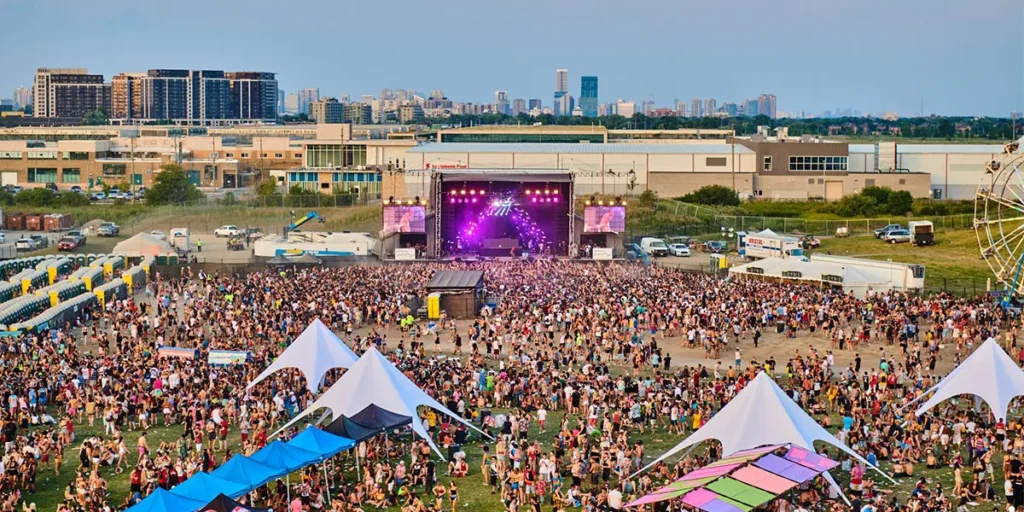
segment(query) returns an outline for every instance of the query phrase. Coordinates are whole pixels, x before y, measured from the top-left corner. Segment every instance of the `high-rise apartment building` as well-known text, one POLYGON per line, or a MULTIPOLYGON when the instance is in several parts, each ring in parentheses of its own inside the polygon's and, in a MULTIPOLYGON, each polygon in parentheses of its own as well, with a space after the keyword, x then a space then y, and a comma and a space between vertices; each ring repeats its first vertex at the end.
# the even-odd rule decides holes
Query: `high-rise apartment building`
POLYGON ((703 117, 703 104, 701 98, 694 98, 691 102, 690 117, 703 117))
POLYGON ((32 90, 25 87, 19 87, 14 90, 13 97, 13 105, 16 110, 19 110, 32 105, 32 90))
POLYGON ((285 113, 294 115, 299 113, 299 98, 298 93, 291 93, 286 96, 285 102, 285 113))
POLYGON ((106 113, 110 112, 111 89, 109 84, 104 83, 103 75, 91 74, 84 68, 39 68, 35 76, 33 90, 33 116, 38 117, 83 117, 90 112, 100 110, 106 113))
POLYGON ((398 118, 400 123, 405 124, 414 123, 422 121, 425 117, 423 108, 419 104, 413 103, 398 106, 398 118))
POLYGON ((707 98, 704 102, 704 115, 709 117, 714 116, 717 111, 717 102, 715 98, 707 98))
POLYGON ((541 99, 529 99, 527 103, 529 104, 527 106, 529 111, 533 111, 535 109, 539 111, 543 108, 541 99))
POLYGON ((586 117, 596 117, 598 114, 598 77, 594 76, 582 76, 581 79, 580 107, 582 111, 582 115, 586 117))
POLYGON ((285 112, 285 101, 286 95, 284 89, 278 89, 277 104, 277 109, 278 115, 283 115, 285 112))
POLYGON ((276 100, 278 84, 274 73, 242 71, 244 72, 227 72, 223 75, 228 79, 230 87, 230 111, 234 119, 245 120, 258 120, 270 122, 276 121, 276 100))
POLYGON ((372 124, 373 120, 373 111, 371 105, 364 103, 351 103, 346 105, 345 106, 345 121, 355 124, 372 124))
POLYGON ((656 105, 654 100, 644 100, 642 103, 642 111, 644 115, 651 115, 651 111, 655 108, 656 105))
POLYGON ((144 73, 121 73, 111 80, 111 118, 124 121, 142 122, 167 120, 177 122, 204 124, 276 120, 280 91, 273 73, 257 73, 251 72, 227 73, 217 70, 184 70, 154 69, 144 73))
POLYGON ((603 117, 609 115, 609 111, 608 113, 609 108, 607 104, 600 104, 598 107, 598 114, 597 112, 598 117, 603 117))
POLYGON ((570 116, 575 106, 575 100, 572 95, 571 95, 566 92, 556 92, 555 95, 554 108, 553 112, 555 116, 570 116))
POLYGON ((555 92, 568 92, 568 73, 566 69, 556 69, 556 81, 555 92))
POLYGON ((334 124, 343 123, 345 119, 344 105, 334 98, 326 97, 313 102, 310 106, 310 119, 314 120, 317 124, 334 124))
POLYGON ((314 102, 320 100, 318 88, 306 88, 298 91, 298 114, 310 114, 310 105, 314 102))
POLYGON ((510 110, 510 103, 508 97, 507 91, 495 91, 495 97, 494 112, 501 114, 509 114, 510 110))
POLYGON ((744 115, 748 117, 756 117, 759 113, 759 104, 758 100, 754 99, 747 99, 744 103, 744 115))
POLYGON ((682 100, 676 100, 675 107, 676 105, 676 115, 679 117, 687 117, 687 109, 686 102, 682 100))
POLYGON ((758 97, 757 104, 758 112, 771 118, 776 118, 776 98, 774 94, 762 94, 758 97))
POLYGON ((625 102, 620 98, 615 105, 615 114, 625 117, 632 117, 636 113, 635 104, 633 101, 625 102))
POLYGON ((526 101, 521 98, 517 98, 512 100, 511 107, 511 115, 516 116, 523 114, 527 112, 526 101))

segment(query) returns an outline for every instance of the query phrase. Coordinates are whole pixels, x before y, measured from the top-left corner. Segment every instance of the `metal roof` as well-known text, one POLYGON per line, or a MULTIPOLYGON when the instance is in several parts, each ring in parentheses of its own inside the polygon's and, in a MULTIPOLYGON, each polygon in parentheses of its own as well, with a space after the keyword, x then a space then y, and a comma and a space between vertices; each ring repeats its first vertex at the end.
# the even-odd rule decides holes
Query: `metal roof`
POLYGON ((752 150, 740 145, 718 144, 643 144, 621 143, 447 143, 442 142, 425 144, 409 149, 407 153, 527 153, 550 154, 704 154, 731 154, 734 149, 736 154, 754 154, 752 150))
POLYGON ((427 290, 436 289, 473 289, 482 286, 483 278, 483 271, 440 271, 436 272, 427 286, 427 290))
MULTIPOLYGON (((998 144, 903 144, 897 143, 897 153, 902 154, 1000 154, 1003 152, 1003 146, 998 144)), ((849 153, 854 154, 873 154, 875 151, 875 144, 849 144, 849 153)))

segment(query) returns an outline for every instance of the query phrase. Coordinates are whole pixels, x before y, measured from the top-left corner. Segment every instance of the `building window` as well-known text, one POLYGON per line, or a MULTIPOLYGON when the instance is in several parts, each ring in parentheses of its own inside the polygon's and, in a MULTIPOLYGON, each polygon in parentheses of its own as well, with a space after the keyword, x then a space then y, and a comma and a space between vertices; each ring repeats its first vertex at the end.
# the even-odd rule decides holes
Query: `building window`
POLYGON ((61 174, 61 179, 62 183, 81 183, 81 172, 79 168, 64 168, 61 174))
POLYGON ((819 172, 828 171, 848 171, 848 157, 844 156, 789 156, 789 171, 815 171, 819 172))
POLYGON ((875 179, 865 179, 865 186, 875 186, 875 179))
POLYGON ((301 153, 295 153, 294 156, 295 159, 301 159, 302 157, 301 153))
POLYGON ((281 153, 275 153, 275 158, 283 158, 283 154, 281 153))
POLYGON ((261 158, 267 158, 268 156, 268 154, 266 153, 262 153, 261 158))
POLYGON ((20 160, 22 157, 22 152, 18 151, 0 151, 0 159, 13 159, 20 160))
POLYGON ((89 152, 63 152, 62 157, 65 160, 89 160, 89 152))
POLYGON ((127 167, 126 164, 120 163, 104 163, 102 171, 103 176, 125 176, 127 167))
POLYGON ((57 183, 57 177, 58 173, 56 168, 28 168, 27 182, 32 183, 57 183))
POLYGON ((234 158, 234 153, 226 153, 226 158, 234 158))
POLYGON ((808 180, 808 184, 814 185, 812 184, 814 184, 814 180, 813 178, 809 178, 808 180))
POLYGON ((241 153, 241 158, 249 158, 249 154, 247 153, 241 153))
POLYGON ((772 157, 770 156, 764 156, 763 159, 763 167, 765 172, 770 172, 772 169, 772 157))
POLYGON ((899 179, 898 182, 899 185, 905 185, 905 179, 899 179))
POLYGON ((54 160, 57 159, 57 151, 28 151, 28 159, 50 159, 54 160))
POLYGON ((724 157, 706 157, 706 167, 725 167, 727 164, 727 159, 724 157))

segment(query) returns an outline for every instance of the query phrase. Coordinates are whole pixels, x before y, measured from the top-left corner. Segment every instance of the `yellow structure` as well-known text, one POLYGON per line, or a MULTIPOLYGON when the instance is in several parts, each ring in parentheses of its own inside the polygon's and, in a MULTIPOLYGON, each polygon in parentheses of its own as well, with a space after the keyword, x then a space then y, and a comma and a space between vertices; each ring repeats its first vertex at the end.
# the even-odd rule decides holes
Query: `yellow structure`
POLYGON ((427 314, 429 319, 436 319, 440 318, 440 303, 441 293, 437 292, 433 292, 428 295, 427 300, 427 314))

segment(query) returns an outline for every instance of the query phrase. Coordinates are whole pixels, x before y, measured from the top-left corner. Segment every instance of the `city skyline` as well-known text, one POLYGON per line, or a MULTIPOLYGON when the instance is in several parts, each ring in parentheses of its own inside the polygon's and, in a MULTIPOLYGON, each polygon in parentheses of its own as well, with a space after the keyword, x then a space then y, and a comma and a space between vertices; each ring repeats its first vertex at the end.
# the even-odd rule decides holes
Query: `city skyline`
MULTIPOLYGON (((494 19, 518 20, 547 6, 538 0, 523 0, 510 5, 482 5, 466 0, 455 0, 434 7, 434 14, 459 25, 461 30, 431 32, 437 47, 446 50, 429 58, 403 58, 403 66, 391 66, 386 59, 365 58, 356 68, 309 65, 340 50, 398 55, 407 50, 400 38, 377 38, 369 24, 353 24, 344 36, 262 20, 260 13, 280 10, 280 4, 269 0, 206 2, 184 0, 173 10, 119 0, 126 7, 97 10, 70 0, 11 1, 0 4, 0 16, 11 20, 34 19, 45 11, 51 36, 40 40, 29 23, 9 24, 0 39, 20 51, 9 54, 0 78, 0 95, 7 98, 17 86, 28 86, 37 67, 82 67, 109 78, 123 72, 157 68, 266 70, 277 73, 282 90, 319 88, 324 96, 374 94, 383 87, 399 85, 425 91, 443 88, 450 98, 489 104, 496 90, 508 91, 509 98, 552 98, 552 70, 567 68, 570 94, 578 98, 580 76, 600 76, 600 104, 610 104, 619 98, 671 107, 676 99, 700 97, 738 102, 770 90, 784 101, 779 110, 819 113, 841 106, 872 113, 893 111, 908 116, 924 108, 925 114, 1008 116, 1011 110, 1024 111, 1024 61, 1004 56, 1024 51, 1024 36, 1011 15, 1013 0, 986 0, 937 8, 924 0, 909 0, 897 3, 869 0, 850 5, 793 0, 772 5, 740 0, 735 12, 758 10, 757 24, 732 19, 725 26, 736 33, 722 42, 721 27, 703 23, 679 33, 669 20, 714 18, 719 11, 704 3, 647 0, 625 12, 606 0, 566 0, 565 10, 587 14, 554 22, 543 18, 531 21, 530 38, 501 36, 491 25, 494 19), (82 26, 118 26, 117 38, 133 43, 112 46, 103 53, 76 41, 82 26), (151 34, 156 27, 188 26, 204 36, 168 44, 151 34), (953 36, 966 24, 985 28, 987 51, 981 51, 953 36), (472 73, 452 73, 442 62, 485 62, 494 51, 505 56, 501 65, 475 65, 472 73), (870 26, 869 33, 836 37, 835 28, 841 20, 843 26, 870 26), (602 31, 631 34, 626 45, 621 38, 594 37, 602 31), (218 19, 252 20, 227 30, 218 19), (571 52, 544 51, 556 47, 574 48, 571 52), (254 36, 272 29, 276 37, 254 36), (802 26, 801 30, 778 30, 787 26, 802 26), (488 44, 465 44, 472 39, 488 44), (577 47, 573 41, 591 41, 577 47)), ((373 4, 345 4, 308 0, 288 8, 317 14, 317 19, 376 19, 381 13, 373 4)), ((424 21, 411 3, 400 0, 388 12, 388 26, 397 33, 416 33, 424 21)))

